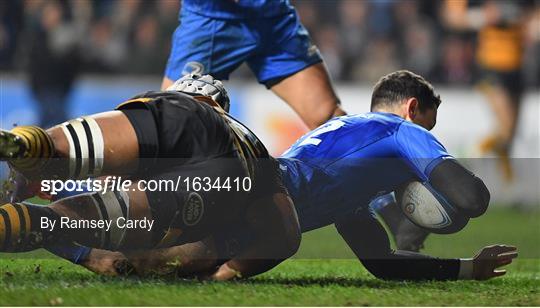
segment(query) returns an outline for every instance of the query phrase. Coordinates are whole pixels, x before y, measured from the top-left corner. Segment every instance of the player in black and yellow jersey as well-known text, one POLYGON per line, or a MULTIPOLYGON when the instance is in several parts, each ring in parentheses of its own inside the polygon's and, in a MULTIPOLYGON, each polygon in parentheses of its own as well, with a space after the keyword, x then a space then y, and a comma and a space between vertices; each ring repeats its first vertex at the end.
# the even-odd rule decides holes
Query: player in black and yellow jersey
POLYGON ((38 127, 17 127, 10 131, 0 131, 0 159, 8 161, 12 168, 30 180, 57 179, 83 179, 108 175, 125 176, 133 180, 133 184, 121 191, 114 190, 94 192, 56 201, 45 207, 13 202, 0 206, 0 251, 28 251, 43 247, 62 238, 87 246, 122 251, 163 247, 198 241, 227 229, 240 220, 252 226, 260 240, 244 250, 238 257, 224 264, 214 274, 216 279, 228 279, 241 275, 245 277, 265 271, 296 252, 301 237, 293 204, 281 182, 278 165, 255 135, 225 112, 228 105, 228 97, 220 82, 208 76, 188 76, 179 80, 168 91, 144 93, 120 105, 117 110, 75 119, 46 130, 38 127), (175 180, 179 178, 210 178, 212 182, 248 178, 252 184, 251 189, 223 188, 197 189, 188 187, 189 182, 179 181, 174 190, 142 191, 137 184, 140 180, 175 180), (92 226, 86 229, 60 227, 62 221, 114 221, 118 219, 154 221, 151 229, 120 227, 114 223, 109 227, 92 226), (44 229, 43 221, 49 222, 44 229))
POLYGON ((477 87, 485 95, 497 118, 497 125, 493 133, 481 142, 480 149, 482 153, 493 152, 500 158, 500 165, 505 179, 509 181, 513 180, 513 172, 509 156, 517 125, 523 88, 522 73, 521 74, 524 42, 524 35, 527 7, 533 6, 534 1, 520 0, 516 1, 506 0, 485 0, 481 1, 453 0, 446 0, 443 11, 446 23, 451 29, 461 31, 473 31, 477 33, 476 56, 478 82, 477 87))

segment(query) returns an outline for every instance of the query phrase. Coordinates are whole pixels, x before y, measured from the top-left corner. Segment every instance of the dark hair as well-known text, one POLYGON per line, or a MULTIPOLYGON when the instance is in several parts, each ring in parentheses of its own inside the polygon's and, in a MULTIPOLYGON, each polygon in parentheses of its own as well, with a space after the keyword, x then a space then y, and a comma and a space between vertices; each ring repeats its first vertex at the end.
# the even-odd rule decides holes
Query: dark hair
POLYGON ((407 70, 400 70, 384 76, 378 81, 374 87, 371 100, 371 111, 383 106, 388 107, 399 104, 402 100, 414 97, 418 100, 420 111, 424 112, 426 109, 435 108, 439 106, 441 102, 440 96, 435 93, 432 85, 421 76, 413 73, 407 70))

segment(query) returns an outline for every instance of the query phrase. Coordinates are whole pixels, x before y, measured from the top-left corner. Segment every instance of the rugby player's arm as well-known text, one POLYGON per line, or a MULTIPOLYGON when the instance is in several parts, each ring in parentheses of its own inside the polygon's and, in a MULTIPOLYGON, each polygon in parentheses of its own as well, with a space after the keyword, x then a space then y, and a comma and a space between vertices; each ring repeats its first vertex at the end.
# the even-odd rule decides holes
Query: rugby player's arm
POLYGON ((276 266, 284 260, 295 254, 299 247, 301 238, 300 228, 295 208, 289 196, 283 193, 276 193, 272 197, 261 199, 256 202, 248 209, 247 218, 250 229, 255 237, 255 240, 235 257, 222 265, 219 268, 211 277, 214 280, 228 280, 238 278, 245 278, 265 272, 276 266))
POLYGON ((340 219, 335 225, 340 234, 368 271, 378 278, 388 280, 446 280, 469 279, 483 280, 506 274, 504 270, 498 270, 499 267, 509 264, 517 255, 514 247, 502 245, 484 247, 473 259, 449 259, 437 258, 417 253, 397 250, 392 250, 387 233, 380 223, 374 216, 367 214, 355 214, 340 219))
POLYGON ((417 125, 409 125, 401 125, 396 136, 396 141, 397 155, 406 161, 417 176, 424 181, 429 182, 430 186, 434 189, 452 206, 458 210, 458 212, 472 218, 480 216, 486 211, 489 204, 490 194, 488 189, 481 179, 465 168, 450 155, 444 147, 431 133, 417 125))
POLYGON ((453 206, 459 210, 459 212, 471 218, 478 217, 485 213, 488 207, 490 199, 490 193, 483 181, 474 174, 465 168, 454 159, 445 159, 438 161, 429 174, 428 178, 429 184, 453 206))

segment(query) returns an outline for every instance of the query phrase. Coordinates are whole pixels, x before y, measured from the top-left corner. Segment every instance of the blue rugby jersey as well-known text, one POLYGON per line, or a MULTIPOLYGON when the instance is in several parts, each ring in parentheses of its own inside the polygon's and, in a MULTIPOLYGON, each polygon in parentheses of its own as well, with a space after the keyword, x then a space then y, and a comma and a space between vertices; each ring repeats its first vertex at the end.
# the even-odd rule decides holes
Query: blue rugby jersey
POLYGON ((390 192, 406 181, 414 179, 424 182, 428 180, 431 170, 444 159, 452 158, 441 143, 427 130, 396 115, 387 113, 366 113, 335 118, 303 136, 279 158, 285 184, 294 200, 302 230, 307 231, 333 223, 341 216, 360 210, 369 210, 368 205, 373 198, 390 192))

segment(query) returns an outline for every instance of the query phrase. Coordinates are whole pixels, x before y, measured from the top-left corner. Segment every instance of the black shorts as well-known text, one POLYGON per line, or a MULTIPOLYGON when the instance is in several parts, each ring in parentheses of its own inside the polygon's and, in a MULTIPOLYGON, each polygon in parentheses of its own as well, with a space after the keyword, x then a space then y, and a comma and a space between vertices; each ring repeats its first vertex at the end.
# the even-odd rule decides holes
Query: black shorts
POLYGON ((477 69, 477 80, 478 84, 486 83, 490 85, 494 85, 499 86, 505 89, 512 97, 517 98, 518 102, 523 90, 524 89, 522 72, 519 70, 510 71, 506 72, 493 70, 479 67, 477 69))
POLYGON ((209 106, 185 95, 172 99, 162 98, 145 103, 124 104, 119 108, 129 119, 136 133, 139 144, 140 159, 139 170, 135 177, 164 185, 154 192, 147 189, 146 193, 154 220, 154 243, 159 243, 169 229, 180 230, 181 234, 172 244, 176 245, 199 240, 211 234, 218 233, 229 228, 242 217, 247 206, 256 199, 279 192, 286 192, 282 182, 278 163, 270 156, 262 157, 257 162, 257 175, 255 180, 251 178, 239 157, 230 129, 220 115, 209 106))
POLYGON ((156 162, 158 167, 167 169, 172 161, 178 164, 186 164, 200 162, 208 159, 222 157, 236 157, 236 149, 233 142, 233 138, 229 127, 219 114, 206 104, 197 101, 189 95, 175 92, 150 92, 151 97, 143 97, 131 100, 121 105, 117 108, 125 113, 135 130, 139 144, 139 157, 142 158, 139 170, 143 174, 156 169, 156 162), (167 160, 165 165, 161 165, 159 160, 167 160), (145 102, 145 98, 151 100, 145 102))

